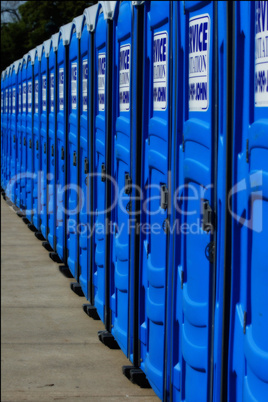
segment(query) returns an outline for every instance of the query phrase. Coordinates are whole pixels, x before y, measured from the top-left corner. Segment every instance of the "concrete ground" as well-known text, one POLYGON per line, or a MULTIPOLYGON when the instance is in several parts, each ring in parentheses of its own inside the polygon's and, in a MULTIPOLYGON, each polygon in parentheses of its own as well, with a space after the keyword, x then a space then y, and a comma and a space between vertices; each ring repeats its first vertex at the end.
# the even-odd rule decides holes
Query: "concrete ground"
POLYGON ((159 401, 152 389, 142 389, 128 381, 122 374, 121 367, 130 363, 121 350, 111 350, 99 341, 97 335, 98 330, 104 329, 103 324, 88 317, 82 310, 82 304, 87 302, 84 297, 79 297, 70 290, 69 283, 74 280, 65 278, 59 271, 59 264, 52 262, 42 244, 0 196, 1 200, 1 274, 2 278, 1 295, 1 322, 2 326, 1 347, 1 401, 36 401, 104 401, 159 401))

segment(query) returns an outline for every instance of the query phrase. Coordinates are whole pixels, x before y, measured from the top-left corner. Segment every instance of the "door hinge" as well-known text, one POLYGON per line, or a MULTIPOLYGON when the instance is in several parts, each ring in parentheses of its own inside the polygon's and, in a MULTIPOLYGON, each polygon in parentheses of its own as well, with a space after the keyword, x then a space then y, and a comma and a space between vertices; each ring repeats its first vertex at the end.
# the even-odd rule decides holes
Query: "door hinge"
POLYGON ((36 144, 36 150, 40 149, 39 148, 39 143, 37 139, 36 144))
POLYGON ((77 166, 77 155, 75 150, 73 153, 73 166, 77 166))
POLYGON ((104 163, 102 163, 101 168, 101 181, 104 182, 106 181, 106 168, 104 163))
POLYGON ((125 173, 125 194, 130 194, 131 192, 132 180, 129 174, 130 173, 125 173))
POLYGON ((214 217, 213 211, 209 204, 209 202, 208 200, 204 200, 203 203, 203 230, 207 232, 212 231, 213 233, 213 229, 214 217))
POLYGON ((87 174, 89 173, 89 162, 88 158, 85 158, 84 161, 84 173, 87 174))
POLYGON ((23 142, 24 146, 26 146, 26 138, 25 136, 23 142))
POLYGON ((61 160, 64 160, 64 148, 62 145, 61 150, 61 160))
POLYGON ((206 257, 210 263, 214 263, 215 261, 215 254, 216 250, 215 243, 216 242, 212 241, 206 246, 205 253, 206 257))
POLYGON ((46 154, 46 141, 44 144, 44 154, 46 154))
POLYGON ((243 333, 246 334, 246 330, 247 320, 247 313, 248 312, 244 311, 243 322, 243 333))
POLYGON ((249 141, 247 138, 246 143, 246 162, 249 163, 249 141))
POLYGON ((162 185, 161 188, 161 208, 165 210, 167 209, 168 205, 168 190, 166 186, 167 185, 162 185))
POLYGON ((185 145, 184 134, 182 134, 182 151, 185 152, 185 145))
POLYGON ((32 148, 32 141, 33 140, 29 139, 29 148, 32 148))
POLYGON ((51 156, 54 157, 54 146, 52 143, 51 148, 51 156))

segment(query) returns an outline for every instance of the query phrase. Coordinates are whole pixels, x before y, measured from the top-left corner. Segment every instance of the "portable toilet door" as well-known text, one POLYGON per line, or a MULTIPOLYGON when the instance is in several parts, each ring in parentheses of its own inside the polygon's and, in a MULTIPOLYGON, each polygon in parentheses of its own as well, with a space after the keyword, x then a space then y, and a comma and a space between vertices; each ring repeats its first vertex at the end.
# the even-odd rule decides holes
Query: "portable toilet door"
POLYGON ((173 7, 172 2, 152 2, 141 4, 144 9, 144 32, 143 99, 142 156, 142 180, 143 202, 141 223, 140 290, 139 316, 140 358, 140 366, 157 395, 162 398, 163 392, 165 357, 164 353, 166 325, 166 281, 168 266, 169 235, 168 230, 170 186, 169 173, 170 169, 171 135, 171 106, 170 101, 171 93, 170 89, 172 66, 172 31, 171 27, 173 7))
POLYGON ((40 144, 40 121, 41 99, 41 61, 43 45, 37 46, 35 54, 33 72, 33 224, 37 231, 35 234, 38 238, 42 239, 42 234, 40 231, 40 206, 41 202, 40 195, 41 180, 40 169, 40 151, 41 153, 40 144))
POLYGON ((27 172, 26 185, 26 206, 27 208, 26 213, 26 217, 31 225, 32 224, 33 214, 32 208, 33 204, 33 137, 32 133, 33 123, 33 112, 32 108, 33 104, 33 67, 35 50, 31 50, 28 55, 27 60, 27 67, 26 65, 27 73, 27 103, 26 126, 26 154, 27 152, 26 160, 26 168, 27 172))
POLYGON ((3 71, 1 74, 1 193, 3 189, 3 185, 4 165, 4 115, 5 111, 4 88, 5 84, 4 79, 5 81, 5 75, 3 71))
POLYGON ((17 146, 16 175, 16 195, 15 200, 17 208, 21 209, 20 208, 21 188, 21 176, 22 154, 22 150, 21 127, 22 105, 22 87, 21 83, 22 65, 23 59, 20 59, 18 64, 17 75, 17 137, 16 142, 17 146))
POLYGON ((114 75, 113 84, 113 104, 115 116, 115 122, 112 133, 112 176, 117 185, 114 189, 115 197, 111 197, 118 200, 111 213, 111 220, 116 230, 112 231, 111 238, 111 278, 110 282, 111 286, 112 333, 125 355, 130 356, 129 346, 130 338, 130 311, 133 307, 132 300, 130 300, 130 286, 133 282, 130 279, 130 242, 129 229, 131 221, 130 209, 132 186, 131 162, 135 164, 134 160, 135 156, 132 152, 131 144, 132 140, 131 135, 134 135, 132 129, 132 108, 136 107, 131 90, 134 83, 131 78, 136 78, 132 71, 136 60, 133 56, 133 40, 132 5, 129 0, 120 4, 118 12, 118 16, 116 20, 114 53, 113 62, 114 75))
POLYGON ((268 232, 268 166, 267 162, 268 150, 268 65, 267 48, 268 26, 268 5, 266 1, 256 2, 236 2, 234 6, 234 35, 235 39, 234 72, 234 115, 233 138, 233 186, 230 202, 232 221, 232 251, 230 329, 229 335, 228 400, 257 400, 261 402, 267 400, 268 390, 268 272, 267 268, 268 254, 267 244, 268 232))
POLYGON ((27 171, 26 162, 27 158, 26 145, 26 121, 27 99, 27 59, 28 55, 27 54, 23 57, 22 70, 22 108, 21 127, 22 149, 22 153, 21 176, 21 209, 25 214, 26 204, 26 175, 27 171))
POLYGON ((83 195, 79 193, 78 183, 79 167, 79 145, 80 141, 79 134, 79 124, 80 116, 79 112, 80 104, 80 89, 79 85, 80 79, 80 44, 83 15, 74 18, 70 32, 69 43, 68 72, 68 108, 67 112, 68 116, 67 139, 67 186, 66 223, 67 264, 71 273, 76 280, 79 281, 78 260, 78 246, 79 238, 78 229, 79 207, 79 198, 83 195))
POLYGON ((79 188, 81 192, 81 196, 79 206, 79 219, 78 223, 79 237, 78 263, 79 265, 79 283, 86 298, 91 303, 85 307, 90 315, 89 308, 91 311, 91 315, 96 314, 96 309, 94 306, 94 297, 92 277, 92 236, 90 235, 92 226, 92 173, 93 169, 92 144, 92 132, 93 122, 92 118, 93 112, 93 93, 94 86, 93 82, 94 56, 94 36, 97 12, 100 6, 96 4, 84 10, 84 15, 82 25, 82 29, 80 51, 80 78, 79 82, 80 88, 80 130, 79 153, 79 188))
POLYGON ((93 279, 95 303, 98 315, 103 322, 108 333, 100 333, 99 337, 102 342, 111 337, 110 284, 110 237, 109 228, 110 216, 111 188, 110 173, 111 175, 111 133, 113 121, 112 76, 112 55, 114 43, 113 28, 113 20, 116 9, 116 2, 100 2, 102 7, 98 11, 96 21, 96 32, 94 36, 94 60, 95 64, 94 73, 94 100, 93 123, 93 140, 94 146, 93 177, 93 229, 93 279))
POLYGON ((72 23, 68 23, 60 28, 58 49, 57 54, 57 79, 58 83, 57 94, 57 128, 56 137, 57 135, 56 154, 56 248, 55 253, 51 253, 50 257, 55 260, 58 258, 66 264, 67 262, 66 247, 66 209, 67 193, 66 189, 67 171, 67 154, 66 150, 67 144, 67 122, 68 100, 67 75, 68 57, 70 34, 72 23))
POLYGON ((11 80, 12 66, 8 66, 7 83, 7 96, 8 100, 7 117, 7 159, 6 180, 6 198, 7 196, 10 200, 10 185, 9 185, 11 173, 11 128, 10 130, 11 122, 12 101, 11 92, 11 80))
POLYGON ((48 134, 48 166, 47 189, 47 202, 48 208, 47 212, 48 232, 48 236, 47 238, 51 248, 56 251, 56 179, 56 127, 57 105, 57 98, 56 94, 57 84, 57 77, 56 73, 58 42, 59 32, 51 36, 51 43, 49 57, 49 101, 48 105, 49 109, 49 115, 48 119, 49 123, 48 134))
POLYGON ((176 246, 182 253, 177 261, 176 296, 175 328, 173 334, 174 356, 173 383, 176 400, 180 399, 205 401, 213 399, 213 379, 218 385, 218 369, 221 363, 218 351, 214 352, 214 346, 221 347, 221 323, 216 321, 222 319, 220 315, 222 292, 222 278, 220 271, 223 267, 216 251, 224 253, 225 180, 226 174, 225 155, 226 127, 223 115, 219 117, 218 94, 221 95, 221 113, 226 110, 226 36, 226 20, 225 3, 220 6, 218 2, 209 3, 185 1, 183 11, 180 8, 180 32, 184 57, 182 82, 183 86, 183 116, 182 137, 180 147, 177 201, 180 211, 180 238, 176 246), (217 197, 217 185, 219 185, 219 193, 223 200, 223 210, 216 211, 220 203, 217 197), (217 183, 217 169, 221 170, 222 182, 217 183), (216 296, 216 281, 218 281, 218 288, 216 296), (214 327, 220 334, 214 334, 214 327), (219 38, 222 46, 218 48, 219 38), (196 32, 200 33, 196 41, 196 32), (218 131, 219 120, 221 125, 218 131))
POLYGON ((11 166, 10 189, 10 197, 12 202, 15 203, 16 191, 16 179, 17 157, 17 76, 19 61, 18 61, 13 64, 12 69, 11 82, 12 104, 11 122, 10 126, 11 130, 11 166))
POLYGON ((43 43, 42 53, 41 60, 41 82, 40 89, 41 93, 40 126, 40 150, 39 154, 40 160, 40 173, 41 177, 40 198, 40 222, 41 232, 44 238, 47 239, 47 157, 48 127, 48 109, 47 105, 48 93, 48 58, 50 46, 51 38, 43 43))

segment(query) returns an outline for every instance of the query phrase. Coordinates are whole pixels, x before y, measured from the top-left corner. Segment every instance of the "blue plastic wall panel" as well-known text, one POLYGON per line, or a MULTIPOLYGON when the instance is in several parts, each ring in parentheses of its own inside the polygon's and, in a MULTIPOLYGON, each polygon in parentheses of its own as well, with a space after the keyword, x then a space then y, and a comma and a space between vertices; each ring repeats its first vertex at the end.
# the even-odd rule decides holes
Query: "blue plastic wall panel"
POLYGON ((228 378, 229 382, 228 399, 232 401, 258 401, 263 402, 267 400, 268 390, 268 272, 267 268, 268 254, 267 242, 268 236, 268 166, 267 162, 268 152, 268 66, 267 47, 268 25, 268 5, 266 1, 256 2, 235 2, 235 51, 234 126, 232 214, 233 224, 231 311, 229 355, 229 369, 228 378))
POLYGON ((28 58, 27 69, 27 104, 26 127, 26 150, 27 154, 26 159, 26 168, 27 172, 26 187, 26 208, 27 206, 26 216, 29 221, 32 222, 32 212, 33 190, 33 147, 32 124, 32 112, 33 106, 32 102, 33 98, 32 96, 33 92, 33 66, 31 63, 30 55, 28 58))
POLYGON ((95 64, 94 73, 94 127, 93 131, 94 151, 94 162, 93 205, 93 226, 95 227, 93 237, 93 248, 94 252, 93 259, 93 279, 95 303, 99 317, 104 323, 105 289, 105 204, 106 182, 102 180, 102 168, 105 174, 106 155, 105 110, 106 66, 106 54, 107 46, 106 42, 107 32, 107 25, 102 12, 97 16, 96 29, 94 40, 94 60, 95 64))
POLYGON ((41 65, 40 60, 39 62, 37 51, 34 63, 33 88, 33 103, 32 107, 33 111, 33 169, 33 223, 36 229, 40 230, 40 226, 41 194, 40 189, 41 185, 40 162, 40 154, 41 150, 40 145, 40 121, 41 99, 41 68, 40 70, 41 65))
POLYGON ((170 56, 172 39, 171 32, 171 2, 151 2, 150 9, 146 9, 145 46, 145 65, 144 92, 149 94, 148 99, 144 98, 144 107, 148 106, 148 131, 143 133, 143 141, 145 149, 145 159, 143 168, 144 196, 147 201, 146 206, 143 210, 144 216, 144 224, 151 229, 142 231, 141 237, 142 241, 141 280, 140 314, 141 322, 140 331, 142 367, 153 389, 161 399, 163 395, 165 323, 166 295, 166 283, 168 252, 168 237, 165 231, 165 223, 168 216, 168 195, 170 188, 168 173, 169 167, 170 127, 170 68, 170 56), (152 229, 158 227, 158 230, 152 229))
POLYGON ((21 192, 21 181, 20 177, 21 173, 22 157, 22 143, 21 128, 22 106, 22 84, 21 80, 22 76, 21 65, 22 67, 22 60, 21 62, 18 70, 17 77, 17 138, 16 142, 17 144, 17 159, 16 176, 17 174, 16 181, 16 205, 19 209, 20 208, 21 192))
POLYGON ((26 161, 27 150, 26 143, 26 121, 27 99, 27 80, 26 59, 23 60, 22 73, 22 106, 21 129, 22 152, 21 175, 21 209, 24 210, 26 209, 26 172, 27 174, 26 161))
POLYGON ((48 203, 47 201, 48 209, 47 213, 48 231, 48 240, 52 248, 56 250, 56 181, 56 109, 57 105, 56 98, 57 78, 56 73, 56 53, 52 45, 50 49, 49 60, 49 100, 48 104, 49 110, 49 119, 48 142, 48 155, 47 153, 48 161, 48 183, 47 181, 48 189, 47 193, 48 199, 48 203))
POLYGON ((15 65, 13 65, 11 76, 11 97, 12 101, 11 106, 10 131, 11 154, 10 169, 11 169, 10 174, 10 183, 9 181, 10 189, 10 193, 9 191, 11 201, 15 204, 16 188, 16 163, 17 147, 16 143, 17 137, 16 139, 17 133, 17 119, 16 98, 17 94, 16 79, 17 78, 15 70, 15 65))
POLYGON ((88 24, 84 23, 81 39, 80 56, 81 60, 80 67, 80 135, 79 162, 79 187, 82 192, 82 204, 80 204, 79 223, 79 269, 80 273, 79 280, 80 285, 87 300, 93 303, 93 299, 90 291, 91 287, 91 238, 90 234, 92 217, 90 213, 91 209, 90 199, 91 199, 90 187, 91 179, 90 175, 91 159, 91 126, 91 117, 92 105, 91 99, 92 83, 88 81, 92 73, 92 39, 93 33, 88 32, 87 25, 88 24))
POLYGON ((68 106, 67 159, 67 201, 66 232, 67 254, 67 263, 70 271, 75 279, 79 280, 78 265, 78 258, 77 254, 78 248, 78 230, 77 226, 78 222, 78 164, 79 126, 78 122, 79 116, 78 88, 79 80, 79 51, 80 41, 77 37, 74 24, 71 33, 71 38, 69 48, 68 71, 68 88, 70 88, 68 95, 68 106))
POLYGON ((212 265, 207 258, 205 251, 207 246, 213 239, 212 231, 206 231, 203 227, 203 217, 204 206, 208 205, 214 210, 214 138, 216 134, 213 126, 215 113, 214 108, 215 71, 213 50, 215 34, 215 26, 214 15, 216 3, 196 2, 193 8, 193 2, 184 2, 185 12, 180 11, 182 50, 184 54, 183 69, 184 108, 183 113, 183 131, 184 142, 179 151, 179 191, 176 198, 181 211, 180 224, 181 232, 179 249, 181 249, 176 275, 177 280, 176 293, 174 341, 177 337, 177 356, 174 361, 174 382, 176 398, 189 401, 197 400, 206 401, 212 398, 210 384, 212 376, 210 362, 213 349, 213 341, 211 333, 214 320, 212 297, 214 290, 214 282, 211 278, 212 265))
POLYGON ((114 95, 114 104, 116 116, 115 131, 112 138, 113 142, 113 159, 112 174, 113 178, 117 184, 115 190, 121 200, 115 206, 112 210, 112 221, 116 230, 112 231, 112 252, 111 283, 115 287, 111 287, 112 299, 111 307, 112 311, 112 333, 124 353, 128 356, 129 322, 129 309, 132 307, 129 298, 129 242, 130 238, 129 233, 129 207, 131 191, 130 187, 125 188, 125 178, 131 176, 130 156, 131 114, 131 82, 130 78, 132 62, 132 9, 131 2, 126 1, 120 5, 116 29, 114 61, 114 77, 113 82, 115 90, 114 95))
POLYGON ((66 205, 65 201, 66 169, 66 94, 66 65, 67 61, 66 48, 63 43, 62 36, 60 33, 58 52, 57 53, 57 77, 58 81, 57 96, 57 129, 56 136, 57 134, 56 155, 56 209, 57 207, 56 216, 56 251, 62 260, 66 259, 65 240, 65 209, 66 205))
POLYGON ((40 106, 40 149, 39 153, 40 161, 40 196, 40 225, 42 234, 47 240, 47 155, 48 151, 47 136, 47 103, 48 95, 47 97, 48 75, 48 66, 46 54, 44 47, 41 59, 40 89, 41 93, 40 106))

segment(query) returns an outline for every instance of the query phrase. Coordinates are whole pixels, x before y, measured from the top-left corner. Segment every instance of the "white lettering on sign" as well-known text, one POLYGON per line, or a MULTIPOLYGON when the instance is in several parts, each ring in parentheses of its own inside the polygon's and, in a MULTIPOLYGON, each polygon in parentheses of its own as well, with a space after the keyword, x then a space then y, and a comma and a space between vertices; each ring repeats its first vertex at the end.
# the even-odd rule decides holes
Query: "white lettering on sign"
POLYGON ((16 112, 16 90, 14 87, 13 89, 12 98, 13 96, 12 105, 12 113, 15 114, 16 112))
POLYGON ((19 113, 23 112, 22 111, 21 106, 21 85, 19 85, 19 100, 18 98, 19 102, 18 101, 19 108, 19 113))
POLYGON ((130 60, 131 56, 130 51, 131 48, 130 45, 124 45, 120 46, 119 69, 119 97, 120 111, 129 111, 130 109, 130 60))
POLYGON ((255 1, 255 19, 256 17, 255 26, 255 107, 268 107, 268 1, 255 1))
POLYGON ((85 59, 83 60, 82 71, 82 97, 83 107, 83 111, 87 111, 88 95, 88 63, 87 59, 85 59))
POLYGON ((39 82, 37 78, 35 81, 35 113, 38 113, 39 109, 39 82))
POLYGON ((64 68, 60 68, 59 71, 59 110, 62 111, 64 110, 64 68))
POLYGON ((201 15, 190 18, 189 29, 189 111, 207 111, 209 106, 209 54, 210 46, 209 48, 210 40, 210 18, 208 14, 201 15))
POLYGON ((23 113, 27 112, 26 111, 26 83, 23 83, 23 113))
POLYGON ((32 111, 32 84, 29 80, 28 85, 28 113, 31 113, 32 111))
POLYGON ((71 100, 72 110, 76 110, 77 106, 77 63, 75 62, 76 63, 72 63, 71 68, 71 100))
POLYGON ((55 86, 54 77, 54 73, 51 73, 50 76, 50 112, 54 112, 54 90, 55 86))
POLYGON ((154 34, 153 47, 153 111, 162 111, 166 110, 167 106, 167 83, 168 51, 168 36, 167 32, 159 32, 154 34))
POLYGON ((105 77, 106 61, 106 57, 105 53, 100 53, 98 56, 98 97, 99 111, 104 111, 105 109, 105 77))
POLYGON ((47 97, 46 91, 47 87, 47 84, 46 75, 43 75, 42 78, 42 111, 46 111, 47 97))

